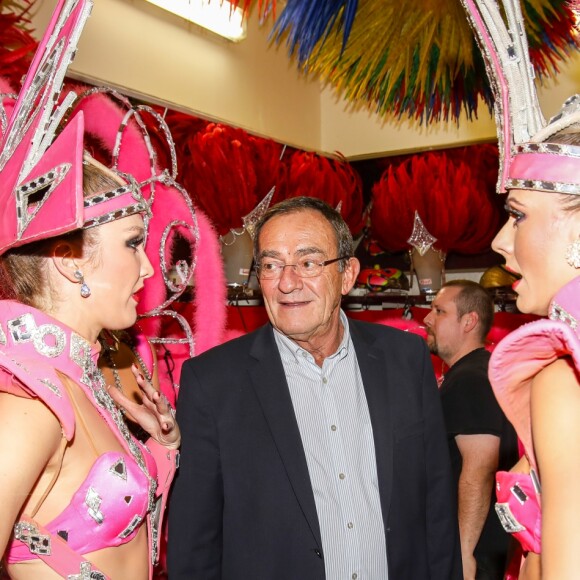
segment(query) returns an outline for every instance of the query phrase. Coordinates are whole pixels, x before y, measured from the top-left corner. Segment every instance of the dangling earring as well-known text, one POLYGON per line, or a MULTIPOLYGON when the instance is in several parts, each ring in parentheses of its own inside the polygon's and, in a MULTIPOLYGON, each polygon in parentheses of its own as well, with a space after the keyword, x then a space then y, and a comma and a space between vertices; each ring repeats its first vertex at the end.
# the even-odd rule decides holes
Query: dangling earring
POLYGON ((568 245, 566 249, 565 259, 569 265, 577 269, 580 268, 580 239, 578 239, 568 245))
POLYGON ((77 270, 74 271, 74 277, 78 280, 81 285, 80 293, 82 298, 87 298, 91 295, 91 291, 87 284, 85 283, 84 278, 84 277, 81 271, 77 269, 77 270))

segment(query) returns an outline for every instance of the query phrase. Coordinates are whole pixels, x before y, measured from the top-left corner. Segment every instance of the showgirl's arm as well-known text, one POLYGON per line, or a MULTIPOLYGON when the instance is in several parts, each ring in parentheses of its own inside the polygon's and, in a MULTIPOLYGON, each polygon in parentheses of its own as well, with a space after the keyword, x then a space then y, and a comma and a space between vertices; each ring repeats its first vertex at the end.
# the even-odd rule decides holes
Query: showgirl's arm
MULTIPOLYGON (((36 483, 51 459, 59 449, 59 444, 63 436, 59 422, 55 415, 40 401, 0 392, 0 507, 0 553, 4 554, 14 526, 36 483)), ((31 504, 41 498, 33 497, 31 504)))
POLYGON ((577 547, 580 536, 580 496, 578 489, 580 478, 580 385, 570 359, 559 359, 540 372, 532 384, 532 427, 534 444, 542 488, 542 555, 541 559, 542 577, 547 580, 577 577, 580 566, 580 552, 577 547))

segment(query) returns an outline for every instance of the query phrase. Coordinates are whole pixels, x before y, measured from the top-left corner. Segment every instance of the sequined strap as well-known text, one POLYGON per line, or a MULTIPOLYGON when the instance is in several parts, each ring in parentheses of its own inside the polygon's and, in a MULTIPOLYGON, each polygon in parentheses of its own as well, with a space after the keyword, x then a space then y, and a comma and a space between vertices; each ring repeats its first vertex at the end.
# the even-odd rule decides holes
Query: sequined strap
POLYGON ((87 560, 70 548, 63 539, 57 535, 53 535, 42 526, 32 520, 22 519, 14 525, 14 540, 27 546, 29 550, 63 578, 70 580, 107 580, 110 578, 98 570, 87 560))

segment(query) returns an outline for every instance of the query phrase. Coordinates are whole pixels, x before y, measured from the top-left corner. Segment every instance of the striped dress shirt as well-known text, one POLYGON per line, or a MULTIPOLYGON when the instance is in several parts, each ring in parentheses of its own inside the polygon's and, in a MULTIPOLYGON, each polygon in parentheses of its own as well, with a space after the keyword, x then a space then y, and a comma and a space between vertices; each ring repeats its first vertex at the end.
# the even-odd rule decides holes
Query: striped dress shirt
POLYGON ((284 368, 307 462, 320 527, 326 576, 327 580, 388 580, 385 534, 381 510, 373 434, 367 402, 355 350, 351 339, 346 315, 341 310, 340 319, 344 329, 343 339, 336 352, 324 360, 320 368, 310 354, 279 332, 274 332, 284 368))

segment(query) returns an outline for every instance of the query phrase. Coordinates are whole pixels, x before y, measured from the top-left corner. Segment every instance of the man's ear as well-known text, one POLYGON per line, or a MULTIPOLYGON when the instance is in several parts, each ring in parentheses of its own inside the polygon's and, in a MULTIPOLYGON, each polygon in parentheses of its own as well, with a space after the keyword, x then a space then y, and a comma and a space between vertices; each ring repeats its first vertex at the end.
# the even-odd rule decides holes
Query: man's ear
POLYGON ((73 273, 79 269, 77 262, 80 257, 78 251, 74 245, 68 242, 59 242, 52 248, 51 257, 52 263, 55 269, 64 277, 68 280, 74 283, 78 283, 78 279, 73 273))
POLYGON ((346 296, 350 291, 354 285, 360 271, 360 263, 358 259, 354 257, 348 258, 348 260, 343 273, 342 285, 341 292, 343 296, 346 296))
POLYGON ((463 320, 464 328, 465 332, 470 332, 474 330, 477 326, 479 322, 479 317, 476 312, 472 311, 465 314, 463 320))

